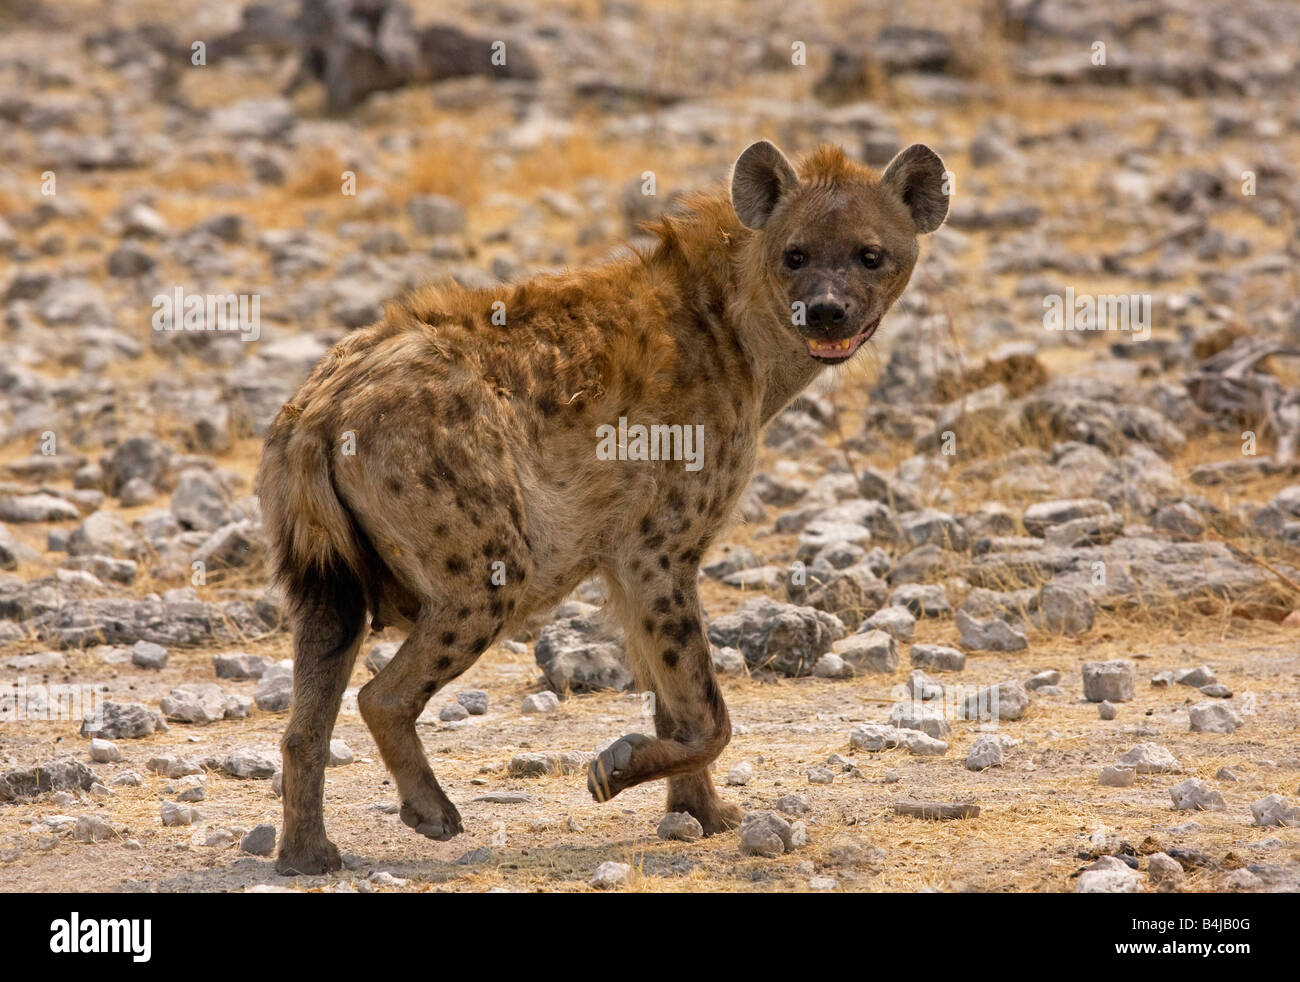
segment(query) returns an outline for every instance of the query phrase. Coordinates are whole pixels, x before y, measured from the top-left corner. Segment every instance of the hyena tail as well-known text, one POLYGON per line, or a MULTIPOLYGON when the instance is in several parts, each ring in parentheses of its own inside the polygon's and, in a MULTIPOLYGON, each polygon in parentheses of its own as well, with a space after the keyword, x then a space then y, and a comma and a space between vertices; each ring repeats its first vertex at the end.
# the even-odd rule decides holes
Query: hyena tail
POLYGON ((296 657, 331 660, 355 653, 365 628, 367 614, 376 611, 383 564, 366 535, 336 490, 328 441, 307 427, 295 428, 293 420, 283 411, 269 431, 257 479, 264 528, 270 545, 274 579, 282 588, 295 637, 296 657))

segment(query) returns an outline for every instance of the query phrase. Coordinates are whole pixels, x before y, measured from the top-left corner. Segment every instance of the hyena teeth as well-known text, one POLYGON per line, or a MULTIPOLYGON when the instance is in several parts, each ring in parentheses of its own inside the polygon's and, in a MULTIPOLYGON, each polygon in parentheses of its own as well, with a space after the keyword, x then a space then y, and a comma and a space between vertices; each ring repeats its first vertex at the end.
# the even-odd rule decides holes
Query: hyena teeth
POLYGON ((667 777, 669 810, 691 812, 709 835, 738 825, 741 810, 718 799, 708 768, 728 743, 732 726, 715 676, 697 585, 702 555, 730 518, 753 473, 762 428, 833 362, 854 354, 910 280, 918 236, 940 226, 948 208, 943 163, 928 147, 912 145, 879 175, 826 145, 794 165, 766 141, 751 145, 735 162, 730 186, 660 219, 658 248, 588 268, 500 288, 427 287, 389 305, 381 322, 345 337, 321 361, 268 431, 258 481, 263 517, 294 632, 294 701, 283 743, 284 826, 277 868, 286 874, 339 869, 340 853, 324 834, 323 789, 330 733, 369 621, 410 631, 395 657, 359 692, 358 706, 398 787, 401 822, 439 841, 459 833, 462 819, 428 767, 414 722, 432 695, 470 667, 499 637, 513 637, 532 614, 552 608, 594 571, 603 574, 622 614, 629 668, 652 689, 656 737, 630 732, 604 748, 588 768, 588 790, 598 802, 643 782, 667 777), (643 434, 680 440, 681 454, 634 448, 643 434), (808 341, 807 334, 859 332, 833 343, 808 341), (806 341, 814 357, 790 357, 806 341))

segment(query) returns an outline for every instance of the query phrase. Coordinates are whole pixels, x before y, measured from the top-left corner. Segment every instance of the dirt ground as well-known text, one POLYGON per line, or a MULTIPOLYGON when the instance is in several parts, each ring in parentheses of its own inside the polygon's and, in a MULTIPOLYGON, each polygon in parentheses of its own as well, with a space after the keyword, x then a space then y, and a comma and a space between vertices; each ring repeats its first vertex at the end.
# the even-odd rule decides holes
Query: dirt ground
MULTIPOLYGON (((660 841, 655 832, 664 807, 662 783, 633 788, 603 806, 591 801, 582 772, 516 779, 506 769, 515 753, 588 751, 612 736, 654 729, 636 692, 571 695, 553 715, 523 715, 520 700, 545 687, 531 654, 495 648, 431 702, 418 727, 432 766, 463 817, 467 832, 446 843, 426 840, 399 822, 392 785, 356 707, 355 690, 371 676, 359 661, 335 731, 357 755, 354 763, 326 771, 326 826, 349 863, 338 875, 289 879, 276 875, 272 861, 203 845, 214 827, 239 833, 260 823, 281 824, 280 806, 268 780, 237 780, 210 771, 196 827, 164 828, 157 816, 173 782, 144 768, 153 756, 221 757, 238 746, 276 751, 286 716, 253 710, 249 719, 198 726, 173 723, 167 733, 116 742, 125 760, 94 767, 105 784, 125 769, 140 774, 142 785, 60 808, 48 796, 0 807, 0 890, 208 891, 258 886, 314 890, 511 890, 586 891, 594 868, 610 859, 633 867, 626 889, 645 891, 804 891, 812 889, 883 891, 1069 891, 1075 874, 1097 854, 1182 849, 1194 854, 1184 889, 1217 892, 1230 872, 1245 867, 1261 877, 1257 890, 1300 890, 1300 828, 1255 828, 1248 805, 1267 794, 1300 794, 1300 645, 1294 628, 1232 616, 1149 610, 1141 615, 1102 613, 1092 631, 1078 640, 1030 633, 1030 648, 1018 653, 971 652, 964 672, 940 680, 980 686, 1058 669, 1064 695, 1035 696, 1023 719, 994 724, 952 720, 951 750, 943 757, 916 757, 901 748, 874 754, 849 748, 849 732, 859 722, 885 722, 911 667, 904 655, 896 672, 847 680, 735 676, 721 681, 736 733, 713 770, 719 786, 735 764, 750 762, 754 779, 721 792, 747 809, 771 809, 783 795, 799 794, 807 803, 808 846, 777 859, 742 856, 734 832, 691 843, 660 841), (1153 687, 1152 675, 1208 663, 1229 688, 1246 724, 1230 736, 1189 732, 1187 707, 1201 696, 1186 686, 1153 687), (1135 696, 1108 722, 1082 696, 1081 665, 1115 657, 1136 664, 1135 696), (126 824, 119 841, 81 843, 62 836, 48 852, 34 848, 37 822, 51 815, 90 813, 126 824), (1140 741, 1164 745, 1179 760, 1181 773, 1138 775, 1130 788, 1099 787, 1098 772, 1140 741), (1175 812, 1167 789, 1188 777, 1201 778, 1227 798, 1227 811, 1175 812), (1003 766, 974 773, 962 766, 972 740, 991 726, 1014 740, 1003 766), (908 799, 978 803, 977 818, 939 822, 895 815, 891 806, 908 799), (488 713, 455 723, 440 723, 437 710, 470 687, 490 693, 488 713), (807 774, 836 753, 857 765, 828 785, 810 783, 807 774), (507 804, 477 799, 500 791, 527 796, 507 804), (372 886, 375 871, 387 871, 405 884, 372 886), (1217 777, 1224 766, 1238 773, 1239 783, 1217 777)), ((234 649, 226 645, 173 651, 166 669, 108 668, 86 653, 68 652, 70 670, 46 677, 45 682, 106 683, 108 699, 153 704, 179 683, 214 680, 211 655, 234 649)), ((85 760, 87 743, 68 721, 7 726, 1 750, 18 765, 71 753, 85 760)), ((747 593, 707 582, 703 593, 712 618, 738 607, 747 593)), ((954 644, 957 633, 950 620, 920 620, 916 641, 954 644)), ((788 548, 741 523, 718 549, 744 543, 758 550, 788 548)), ((281 660, 292 652, 283 633, 236 649, 281 660)), ((251 696, 256 683, 221 680, 222 688, 251 696)), ((801 464, 814 474, 831 451, 801 464)), ((391 638, 391 629, 362 646, 391 638)))
MULTIPOLYGON (((1211 865, 1187 878, 1190 890, 1215 890, 1220 873, 1254 863, 1276 869, 1270 887, 1294 891, 1300 871, 1300 830, 1251 828, 1248 803, 1272 792, 1294 796, 1300 777, 1296 742, 1300 657, 1291 632, 1226 623, 1127 642, 1122 624, 1100 628, 1104 640, 1036 646, 1031 654, 972 656, 962 681, 985 684, 1054 667, 1062 672, 1067 696, 1036 699, 1025 719, 1000 726, 1017 741, 1004 766, 975 774, 962 766, 976 723, 957 722, 947 757, 915 758, 902 749, 873 754, 849 750, 848 732, 856 722, 881 721, 907 671, 852 681, 734 679, 723 684, 737 733, 717 764, 718 779, 742 760, 755 766, 750 784, 722 792, 748 809, 770 808, 780 795, 799 793, 808 801, 809 846, 777 860, 742 856, 734 833, 692 843, 659 841, 654 832, 664 804, 661 785, 638 787, 601 806, 590 800, 582 774, 511 779, 505 767, 515 752, 589 750, 605 738, 648 728, 634 695, 602 693, 571 697, 554 715, 522 716, 517 703, 538 686, 531 657, 494 650, 433 703, 435 709, 461 688, 482 688, 493 695, 487 715, 448 725, 429 712, 419 729, 439 780, 461 810, 467 832, 449 842, 431 842, 405 827, 391 811, 396 800, 373 742, 350 699, 335 730, 358 755, 355 763, 327 771, 326 812, 331 837, 357 866, 331 876, 285 880, 270 861, 198 845, 207 828, 160 828, 157 813, 168 780, 143 769, 154 754, 221 755, 237 746, 277 746, 283 717, 255 712, 252 720, 193 727, 175 724, 167 734, 120 743, 127 760, 95 767, 105 778, 132 768, 144 778, 139 788, 122 788, 100 808, 128 826, 122 841, 87 844, 62 840, 49 853, 32 850, 29 825, 61 810, 44 800, 0 809, 0 842, 25 844, 21 856, 0 866, 0 888, 10 891, 200 891, 239 889, 261 884, 316 890, 344 889, 379 869, 409 881, 402 890, 484 891, 488 889, 585 891, 593 870, 606 859, 629 863, 634 870, 629 890, 804 891, 812 876, 833 877, 841 890, 1068 891, 1096 832, 1132 843, 1200 850, 1211 865), (1096 706, 1080 700, 1081 662, 1103 656, 1137 658, 1142 675, 1208 661, 1237 693, 1256 693, 1257 714, 1231 737, 1188 733, 1185 688, 1141 685, 1113 722, 1098 723, 1096 706), (1098 788, 1097 771, 1140 741, 1160 743, 1183 763, 1183 775, 1140 775, 1132 788, 1098 788), (892 814, 892 803, 909 798, 976 802, 982 811, 976 819, 934 823, 892 814), (1226 812, 1174 812, 1166 789, 1182 777, 1200 777, 1226 794, 1226 812), (831 786, 809 784, 806 773, 835 753, 856 759, 860 776, 840 774, 831 786), (520 803, 496 804, 475 799, 500 790, 526 794, 520 803), (1241 773, 1242 783, 1225 784, 1214 777, 1226 765, 1241 773), (456 860, 483 847, 491 856, 465 865, 456 860)), ((200 808, 207 825, 238 830, 281 819, 269 781, 239 781, 211 772, 200 808)), ((114 692, 151 702, 176 683, 210 675, 210 652, 193 651, 146 681, 89 670, 77 678, 108 681, 114 692)), ((36 761, 79 745, 72 725, 31 725, 5 752, 36 761)), ((352 684, 362 684, 369 673, 359 667, 352 684)), ((224 683, 236 691, 253 683, 224 683)))

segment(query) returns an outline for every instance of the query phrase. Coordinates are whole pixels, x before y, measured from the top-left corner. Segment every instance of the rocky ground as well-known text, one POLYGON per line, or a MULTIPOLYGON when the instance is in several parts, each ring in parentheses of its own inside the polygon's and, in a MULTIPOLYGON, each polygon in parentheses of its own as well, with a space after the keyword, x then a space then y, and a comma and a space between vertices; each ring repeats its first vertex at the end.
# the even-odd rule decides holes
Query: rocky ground
POLYGON ((914 4, 901 13, 873 3, 629 4, 362 3, 346 25, 279 3, 222 11, 194 0, 101 5, 14 3, 0 13, 0 882, 4 890, 805 890, 1300 890, 1300 272, 1295 241, 1300 137, 1300 11, 1287 2, 914 4), (910 141, 933 145, 953 172, 953 210, 870 352, 774 420, 738 525, 705 559, 703 589, 735 733, 715 779, 751 813, 741 831, 701 841, 652 784, 596 806, 581 772, 603 741, 650 726, 593 583, 434 698, 420 724, 426 750, 469 830, 451 843, 429 842, 402 826, 382 763, 356 710, 356 691, 396 648, 389 634, 368 639, 339 720, 326 794, 329 831, 349 859, 338 876, 279 879, 268 857, 279 829, 278 742, 289 700, 289 639, 267 580, 253 474, 266 424, 327 347, 406 287, 441 276, 486 285, 606 257, 682 190, 722 179, 738 150, 763 135, 794 153, 830 139, 877 166, 910 141), (175 292, 257 296, 259 333, 155 330, 156 297, 175 292), (1090 330, 1054 330, 1053 303, 1108 296, 1090 330))

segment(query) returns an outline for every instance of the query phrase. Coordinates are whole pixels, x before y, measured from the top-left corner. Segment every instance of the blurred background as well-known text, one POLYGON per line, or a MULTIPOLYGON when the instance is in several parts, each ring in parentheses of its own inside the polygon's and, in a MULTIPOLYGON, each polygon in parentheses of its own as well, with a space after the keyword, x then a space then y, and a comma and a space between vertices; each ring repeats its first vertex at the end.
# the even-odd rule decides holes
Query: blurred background
POLYGON ((600 258, 617 248, 679 191, 721 180, 740 148, 765 136, 794 154, 830 139, 877 167, 908 142, 930 142, 953 170, 954 212, 918 277, 918 313, 943 313, 943 344, 977 358, 1009 340, 1027 340, 1067 364, 1107 351, 1114 336, 1045 336, 1042 297, 1064 291, 1154 294, 1156 334, 1146 352, 1165 358, 1187 331, 1244 330, 1297 340, 1295 237, 1299 7, 1289 2, 990 0, 896 4, 865 2, 582 2, 541 4, 351 0, 236 4, 8 0, 0 9, 0 255, 7 270, 3 333, 11 379, 0 425, 5 444, 31 439, 48 426, 27 369, 86 379, 101 400, 53 399, 79 445, 113 444, 122 429, 171 427, 188 449, 222 451, 259 432, 314 359, 345 330, 371 322, 396 291, 434 277, 485 285, 600 258), (174 290, 259 295, 263 338, 151 332, 152 297, 174 290))

